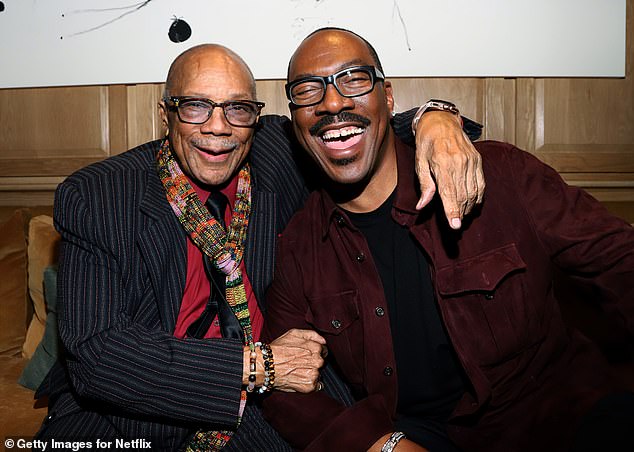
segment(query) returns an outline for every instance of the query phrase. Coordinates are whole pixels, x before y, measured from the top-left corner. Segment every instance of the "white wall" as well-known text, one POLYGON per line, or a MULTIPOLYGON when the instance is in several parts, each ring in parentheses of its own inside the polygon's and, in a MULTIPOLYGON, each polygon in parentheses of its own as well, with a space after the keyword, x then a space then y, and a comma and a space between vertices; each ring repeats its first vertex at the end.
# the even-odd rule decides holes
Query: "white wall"
POLYGON ((170 62, 178 54, 196 43, 215 42, 229 46, 244 57, 258 79, 284 78, 288 59, 296 46, 307 33, 321 26, 339 26, 357 31, 375 45, 388 76, 444 76, 623 77, 625 68, 625 0, 178 0, 152 0, 137 10, 125 6, 144 4, 135 0, 4 0, 5 11, 0 12, 0 87, 17 87, 159 82, 164 80, 170 62), (181 17, 191 25, 193 32, 189 40, 176 45, 167 38, 173 15, 181 17), (127 12, 131 13, 98 29, 87 31, 110 21, 127 12))

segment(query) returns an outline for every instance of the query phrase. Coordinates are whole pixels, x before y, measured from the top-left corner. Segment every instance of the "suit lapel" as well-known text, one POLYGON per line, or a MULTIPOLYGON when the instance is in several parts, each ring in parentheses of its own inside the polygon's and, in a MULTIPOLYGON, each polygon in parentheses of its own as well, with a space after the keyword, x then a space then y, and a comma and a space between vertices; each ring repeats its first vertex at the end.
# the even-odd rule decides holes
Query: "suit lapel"
POLYGON ((273 277, 276 234, 277 230, 276 201, 276 193, 257 190, 254 183, 252 194, 252 211, 248 231, 245 255, 245 262, 247 273, 260 308, 263 313, 265 312, 264 299, 265 290, 269 285, 273 277))
POLYGON ((172 210, 166 198, 164 189, 153 167, 147 174, 147 189, 140 206, 141 213, 146 216, 146 227, 139 234, 137 240, 140 251, 147 266, 150 279, 158 306, 159 314, 162 323, 168 332, 173 333, 180 308, 185 285, 187 261, 186 250, 186 234, 172 210))
MULTIPOLYGON (((187 263, 186 234, 167 201, 163 187, 153 165, 147 172, 146 191, 140 205, 141 214, 146 218, 144 229, 139 233, 137 240, 140 251, 147 266, 150 279, 157 302, 162 324, 171 333, 174 329, 181 304, 185 286, 187 263)), ((276 194, 271 191, 258 189, 256 171, 253 171, 252 210, 248 231, 245 255, 245 264, 248 276, 260 308, 265 313, 264 295, 273 278, 276 236, 278 227, 276 194)))

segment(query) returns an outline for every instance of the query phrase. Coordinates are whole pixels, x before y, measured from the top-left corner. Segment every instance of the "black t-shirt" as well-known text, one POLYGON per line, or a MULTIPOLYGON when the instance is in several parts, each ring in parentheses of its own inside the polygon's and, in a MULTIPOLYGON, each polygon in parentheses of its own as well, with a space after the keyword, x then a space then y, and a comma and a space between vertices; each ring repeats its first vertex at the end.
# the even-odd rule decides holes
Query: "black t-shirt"
POLYGON ((463 372, 445 331, 434 295, 429 267, 425 252, 407 229, 395 222, 390 214, 395 191, 377 210, 363 214, 347 212, 351 221, 365 236, 383 286, 388 308, 398 377, 398 400, 396 428, 402 430, 412 439, 439 425, 444 433, 444 425, 464 391, 463 372))

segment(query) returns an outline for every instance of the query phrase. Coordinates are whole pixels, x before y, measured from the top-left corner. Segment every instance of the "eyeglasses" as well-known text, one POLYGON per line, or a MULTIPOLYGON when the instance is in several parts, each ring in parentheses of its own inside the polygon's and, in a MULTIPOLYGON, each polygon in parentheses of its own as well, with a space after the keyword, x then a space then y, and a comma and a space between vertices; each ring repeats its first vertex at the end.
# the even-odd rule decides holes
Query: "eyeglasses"
POLYGON ((348 68, 328 76, 309 76, 297 79, 286 84, 285 87, 287 97, 291 103, 297 106, 309 106, 317 104, 322 101, 325 95, 328 84, 332 84, 337 90, 340 95, 349 98, 360 96, 368 93, 372 91, 377 81, 386 79, 383 74, 379 69, 372 66, 358 66, 348 68))
POLYGON ((262 102, 243 100, 229 101, 217 103, 209 99, 184 96, 178 97, 168 97, 163 99, 170 109, 176 109, 178 117, 182 122, 190 124, 203 124, 211 117, 213 110, 217 107, 222 108, 225 118, 229 124, 238 127, 250 127, 254 125, 261 110, 266 105, 262 102))

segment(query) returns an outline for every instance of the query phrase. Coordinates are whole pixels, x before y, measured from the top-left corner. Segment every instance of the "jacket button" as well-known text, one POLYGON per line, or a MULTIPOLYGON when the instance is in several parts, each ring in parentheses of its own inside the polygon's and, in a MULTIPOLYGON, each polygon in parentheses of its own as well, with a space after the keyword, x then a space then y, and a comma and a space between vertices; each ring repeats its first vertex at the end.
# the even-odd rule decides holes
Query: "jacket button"
POLYGON ((331 326, 332 324, 333 328, 338 329, 341 327, 341 322, 338 320, 336 319, 331 321, 331 326))
POLYGON ((492 300, 494 297, 494 293, 492 292, 487 292, 485 295, 485 299, 490 300, 492 300))
POLYGON ((356 260, 360 263, 364 262, 366 258, 364 253, 362 252, 361 252, 356 256, 356 260))
POLYGON ((337 213, 336 215, 335 213, 335 222, 336 222, 338 226, 343 226, 345 223, 344 219, 342 215, 337 213))
POLYGON ((375 308, 375 312, 378 317, 380 317, 384 316, 385 312, 384 308, 383 308, 379 306, 375 308))
POLYGON ((383 371, 384 375, 387 376, 391 376, 393 374, 393 370, 390 366, 386 366, 383 371))

